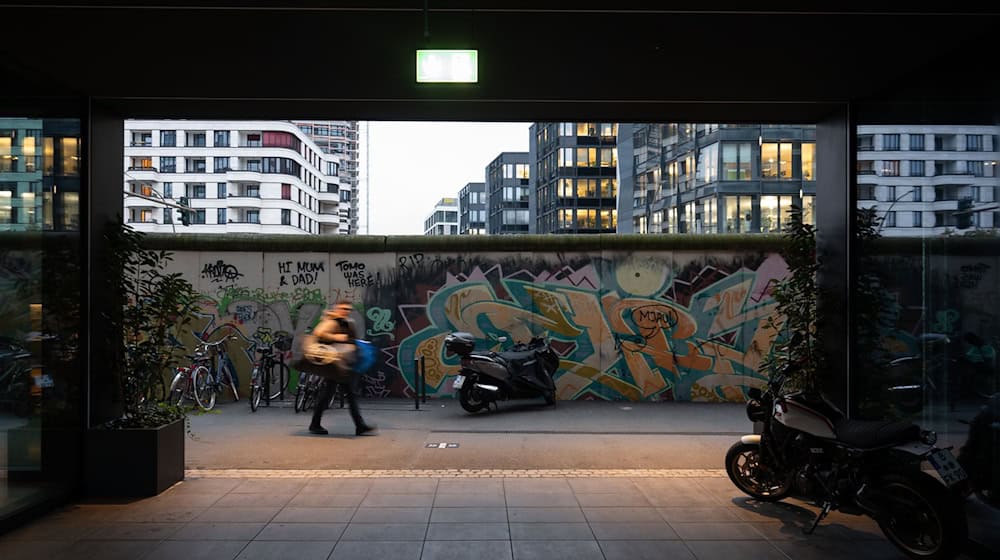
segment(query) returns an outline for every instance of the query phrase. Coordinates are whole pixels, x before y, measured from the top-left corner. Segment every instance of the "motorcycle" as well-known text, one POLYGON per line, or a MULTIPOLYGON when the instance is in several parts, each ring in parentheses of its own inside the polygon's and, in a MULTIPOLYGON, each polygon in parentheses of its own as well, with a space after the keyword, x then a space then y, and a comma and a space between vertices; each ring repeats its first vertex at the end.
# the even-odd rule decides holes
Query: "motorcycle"
POLYGON ((766 390, 755 388, 748 390, 747 416, 755 425, 755 434, 744 436, 728 450, 724 465, 731 481, 744 493, 760 501, 775 502, 790 496, 799 497, 820 506, 821 510, 805 533, 811 535, 831 510, 872 517, 895 546, 912 558, 935 560, 957 557, 968 537, 964 502, 954 490, 968 477, 949 450, 935 447, 936 434, 904 421, 866 421, 849 419, 822 395, 797 391, 781 393, 787 376, 779 371, 768 381, 766 390), (941 481, 921 470, 927 460, 940 477, 941 481))
POLYGON ((968 438, 965 443, 959 450, 957 461, 968 474, 968 479, 963 493, 967 495, 975 493, 981 501, 995 508, 1000 508, 1000 392, 990 397, 973 419, 967 422, 969 426, 968 438))
MULTIPOLYGON (((468 333, 454 331, 445 338, 445 349, 461 357, 461 368, 452 385, 458 393, 460 404, 467 412, 474 413, 486 408, 500 400, 519 398, 543 397, 548 405, 555 405, 555 385, 553 377, 558 368, 559 357, 544 338, 534 337, 527 344, 519 343, 506 352, 474 352, 474 336, 468 333)), ((505 342, 507 337, 500 337, 500 342, 505 342)))

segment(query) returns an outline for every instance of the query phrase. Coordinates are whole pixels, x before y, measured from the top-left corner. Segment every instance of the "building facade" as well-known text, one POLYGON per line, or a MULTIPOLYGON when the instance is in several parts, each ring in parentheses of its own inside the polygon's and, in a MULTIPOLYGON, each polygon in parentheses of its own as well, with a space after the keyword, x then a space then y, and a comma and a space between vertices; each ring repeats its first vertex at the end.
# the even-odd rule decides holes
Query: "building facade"
POLYGON ((530 128, 530 145, 531 165, 535 168, 529 184, 534 196, 534 224, 536 233, 613 233, 617 231, 618 206, 617 145, 618 125, 614 123, 535 123, 530 128))
POLYGON ((0 122, 0 231, 75 231, 79 229, 80 202, 81 150, 79 122, 55 119, 26 119, 2 118, 0 122))
POLYGON ((434 208, 425 220, 425 230, 424 235, 458 235, 459 231, 459 203, 457 198, 450 197, 446 197, 441 199, 435 204, 434 208))
POLYGON ((486 183, 469 183, 459 191, 459 235, 482 235, 487 233, 487 214, 488 204, 486 183))
POLYGON ((324 153, 339 155, 341 159, 340 174, 340 203, 341 219, 346 221, 349 234, 359 234, 359 121, 332 121, 294 120, 293 123, 316 143, 324 153))
POLYGON ((485 172, 488 197, 488 233, 493 234, 505 234, 528 233, 530 228, 530 174, 529 153, 521 152, 503 152, 487 165, 485 172))
POLYGON ((981 231, 995 231, 1000 224, 997 165, 1000 155, 1000 126, 897 126, 858 126, 857 182, 859 206, 874 208, 881 220, 881 235, 896 237, 925 237, 981 231))
POLYGON ((623 181, 632 197, 632 229, 637 233, 779 233, 789 220, 793 205, 802 208, 804 222, 813 223, 816 186, 815 126, 795 126, 668 123, 664 124, 635 124, 626 126, 631 134, 632 172, 623 181))
POLYGON ((138 230, 149 232, 175 232, 184 225, 177 204, 191 208, 185 217, 191 233, 263 233, 324 235, 349 233, 350 227, 341 210, 341 156, 325 152, 296 126, 286 121, 127 120, 125 124, 125 220, 138 230))

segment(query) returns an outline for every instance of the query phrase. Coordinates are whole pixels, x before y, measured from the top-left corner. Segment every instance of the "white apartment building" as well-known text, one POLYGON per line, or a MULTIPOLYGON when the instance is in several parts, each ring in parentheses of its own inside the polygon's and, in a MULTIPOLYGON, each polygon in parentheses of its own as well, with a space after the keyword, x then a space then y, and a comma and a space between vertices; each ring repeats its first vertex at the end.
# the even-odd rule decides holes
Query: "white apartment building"
POLYGON ((340 209, 341 217, 346 217, 349 225, 349 233, 357 235, 359 218, 358 208, 359 204, 358 192, 359 178, 359 125, 358 121, 300 120, 291 121, 314 141, 324 153, 341 155, 340 177, 343 188, 340 209))
POLYGON ((425 220, 425 235, 459 235, 459 198, 447 197, 439 200, 432 211, 425 220))
POLYGON ((948 234, 962 234, 978 230, 991 230, 1000 227, 1000 208, 997 203, 1000 180, 996 165, 1000 157, 1000 126, 922 126, 892 125, 888 126, 859 126, 857 162, 858 206, 875 208, 883 221, 882 236, 914 236, 927 237, 948 234))
POLYGON ((137 230, 148 232, 305 234, 321 235, 350 233, 349 217, 341 213, 341 199, 352 199, 351 186, 342 184, 340 177, 341 155, 326 153, 307 135, 291 122, 278 121, 125 120, 125 219, 137 230), (183 196, 193 212, 188 214, 190 226, 182 226, 178 209, 163 203, 180 203, 183 196))

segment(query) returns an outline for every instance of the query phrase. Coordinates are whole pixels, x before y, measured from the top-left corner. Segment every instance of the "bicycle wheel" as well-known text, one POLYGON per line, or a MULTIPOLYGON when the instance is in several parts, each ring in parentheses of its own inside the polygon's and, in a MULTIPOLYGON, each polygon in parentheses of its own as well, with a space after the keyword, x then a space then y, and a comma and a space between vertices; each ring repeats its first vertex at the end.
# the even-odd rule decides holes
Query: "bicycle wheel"
POLYGON ((300 383, 296 391, 294 403, 294 412, 296 413, 304 411, 304 407, 305 401, 307 395, 307 391, 304 385, 300 383))
POLYGON ((239 401, 240 397, 238 391, 236 378, 231 368, 227 365, 222 367, 222 373, 221 378, 223 383, 226 384, 231 388, 235 401, 239 401))
POLYGON ((177 371, 171 383, 167 399, 167 404, 179 406, 190 392, 189 381, 189 375, 184 371, 177 371))
POLYGON ((261 375, 260 366, 255 366, 252 372, 250 384, 250 394, 249 398, 251 411, 255 413, 259 406, 263 392, 261 386, 260 373, 261 375))
POLYGON ((288 382, 288 368, 284 363, 278 362, 271 362, 270 374, 267 385, 270 400, 278 399, 287 388, 288 382))
POLYGON ((216 384, 206 366, 198 366, 191 374, 195 401, 202 410, 207 411, 211 410, 214 406, 216 402, 216 384))

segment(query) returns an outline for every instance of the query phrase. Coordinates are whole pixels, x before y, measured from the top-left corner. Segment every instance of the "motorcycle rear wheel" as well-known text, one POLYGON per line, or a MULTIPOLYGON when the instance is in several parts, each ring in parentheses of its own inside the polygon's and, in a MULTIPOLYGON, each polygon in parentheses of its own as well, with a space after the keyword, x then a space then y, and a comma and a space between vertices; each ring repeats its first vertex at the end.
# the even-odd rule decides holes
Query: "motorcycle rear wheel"
POLYGON ((476 413, 485 408, 489 405, 482 397, 482 391, 474 387, 471 382, 460 389, 459 394, 459 400, 463 409, 471 413, 476 413))
POLYGON ((882 477, 877 483, 879 491, 891 497, 891 502, 884 505, 885 511, 875 519, 889 541, 911 558, 923 560, 942 560, 954 558, 960 554, 967 539, 966 515, 962 504, 945 486, 929 475, 922 473, 907 476, 894 474, 882 477))
POLYGON ((727 452, 725 463, 727 474, 736 487, 746 494, 760 501, 773 502, 779 501, 788 496, 792 487, 792 476, 786 476, 783 481, 780 474, 761 464, 759 459, 760 451, 760 445, 737 442, 727 452))

